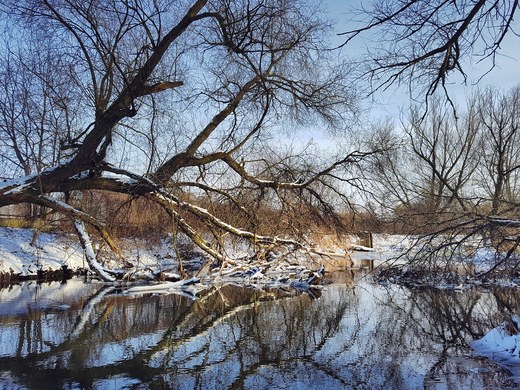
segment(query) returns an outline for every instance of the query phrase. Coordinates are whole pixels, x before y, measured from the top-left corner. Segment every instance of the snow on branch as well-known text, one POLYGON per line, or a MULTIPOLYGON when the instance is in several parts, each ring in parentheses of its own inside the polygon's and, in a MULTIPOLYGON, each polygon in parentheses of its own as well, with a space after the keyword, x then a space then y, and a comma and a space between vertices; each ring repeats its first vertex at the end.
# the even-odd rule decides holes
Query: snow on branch
POLYGON ((495 217, 489 217, 489 220, 490 224, 497 226, 501 226, 515 228, 520 228, 520 219, 507 218, 495 217))
POLYGON ((111 275, 110 275, 98 261, 94 250, 92 244, 90 237, 85 227, 84 223, 78 220, 75 220, 74 225, 76 229, 80 242, 84 249, 87 262, 91 270, 93 270, 103 281, 110 282, 114 282, 117 280, 111 275))
POLYGON ((180 200, 164 194, 157 194, 152 194, 152 199, 155 199, 159 202, 166 205, 175 206, 183 208, 202 219, 209 222, 226 231, 237 236, 253 240, 256 242, 273 244, 290 245, 298 247, 302 247, 301 243, 295 240, 285 239, 277 237, 258 235, 252 232, 237 228, 223 221, 215 216, 205 209, 180 200))
POLYGON ((96 229, 104 240, 118 257, 121 257, 121 252, 106 229, 97 219, 86 213, 77 209, 66 203, 52 197, 42 195, 38 197, 37 203, 43 206, 48 207, 61 212, 73 219, 82 221, 91 225, 96 229))

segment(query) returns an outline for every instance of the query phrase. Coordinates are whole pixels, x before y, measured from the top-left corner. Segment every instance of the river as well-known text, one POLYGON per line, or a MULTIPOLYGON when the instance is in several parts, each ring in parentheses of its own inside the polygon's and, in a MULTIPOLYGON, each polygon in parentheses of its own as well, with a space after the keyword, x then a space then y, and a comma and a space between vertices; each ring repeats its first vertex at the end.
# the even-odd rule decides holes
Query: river
POLYGON ((27 282, 0 289, 0 389, 349 389, 480 389, 514 387, 510 374, 486 358, 475 355, 469 344, 519 310, 520 293, 513 289, 470 289, 460 292, 431 289, 412 290, 396 285, 379 285, 367 277, 347 273, 337 275, 324 286, 308 294, 292 290, 248 288, 232 285, 213 286, 200 293, 197 300, 174 294, 129 295, 102 283, 76 278, 63 283, 55 282, 45 283, 27 282))

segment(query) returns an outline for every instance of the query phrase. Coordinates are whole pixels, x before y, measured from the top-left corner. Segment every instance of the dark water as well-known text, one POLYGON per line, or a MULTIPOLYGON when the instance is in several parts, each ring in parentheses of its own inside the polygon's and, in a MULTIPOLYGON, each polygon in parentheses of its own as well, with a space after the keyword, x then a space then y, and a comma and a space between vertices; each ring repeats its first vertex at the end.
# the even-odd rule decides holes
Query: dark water
POLYGON ((175 294, 131 296, 122 294, 99 283, 87 283, 77 278, 66 283, 24 284, 0 290, 0 388, 5 389, 225 389, 229 388, 268 389, 465 389, 502 388, 508 375, 484 358, 473 355, 468 342, 479 337, 519 309, 518 294, 510 290, 451 292, 430 290, 412 291, 396 286, 382 286, 365 281, 353 283, 350 278, 339 278, 340 282, 328 285, 313 296, 292 291, 248 289, 229 285, 205 290, 196 301, 175 294))

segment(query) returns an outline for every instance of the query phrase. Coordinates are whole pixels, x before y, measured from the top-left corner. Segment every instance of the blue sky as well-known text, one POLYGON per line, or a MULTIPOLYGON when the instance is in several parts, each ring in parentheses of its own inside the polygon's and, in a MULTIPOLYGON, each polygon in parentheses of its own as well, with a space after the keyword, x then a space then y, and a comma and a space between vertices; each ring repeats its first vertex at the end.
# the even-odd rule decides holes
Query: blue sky
MULTIPOLYGON (((464 64, 468 78, 465 86, 461 77, 456 75, 449 80, 449 88, 450 94, 458 104, 463 105, 466 98, 474 90, 477 83, 479 87, 494 86, 506 90, 520 83, 520 38, 509 33, 503 43, 497 59, 497 64, 493 70, 486 74, 492 64, 489 60, 478 63, 476 58, 464 64)), ((388 116, 394 117, 398 116, 401 110, 409 106, 409 100, 406 88, 394 87, 383 93, 379 93, 374 96, 379 103, 374 106, 371 116, 373 118, 388 116)), ((352 12, 360 8, 361 0, 323 0, 324 5, 329 11, 329 16, 338 21, 336 28, 339 33, 359 26, 355 21, 352 12)), ((364 45, 368 44, 369 33, 362 38, 355 40, 344 52, 362 56, 364 45)), ((520 31, 520 16, 514 23, 516 32, 520 31)), ((365 6, 369 8, 370 2, 364 1, 365 6)), ((341 37, 337 37, 338 43, 342 42, 341 37)))

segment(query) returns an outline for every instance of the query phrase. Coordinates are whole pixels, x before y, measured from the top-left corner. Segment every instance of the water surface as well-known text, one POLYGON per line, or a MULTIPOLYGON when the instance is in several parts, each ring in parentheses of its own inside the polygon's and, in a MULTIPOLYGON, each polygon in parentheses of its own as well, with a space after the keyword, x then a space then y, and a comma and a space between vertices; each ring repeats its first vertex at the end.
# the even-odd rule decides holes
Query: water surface
POLYGON ((508 375, 486 359, 474 355, 467 343, 480 337, 513 313, 518 313, 518 293, 514 290, 499 289, 486 291, 472 290, 461 292, 426 290, 411 291, 403 287, 378 285, 366 279, 354 282, 350 276, 343 276, 310 295, 290 290, 265 290, 227 285, 209 288, 200 293, 198 301, 174 294, 130 296, 101 283, 73 279, 65 283, 25 283, 0 290, 0 388, 33 389, 228 389, 342 389, 346 388, 367 389, 463 389, 500 388, 508 384, 508 375))

